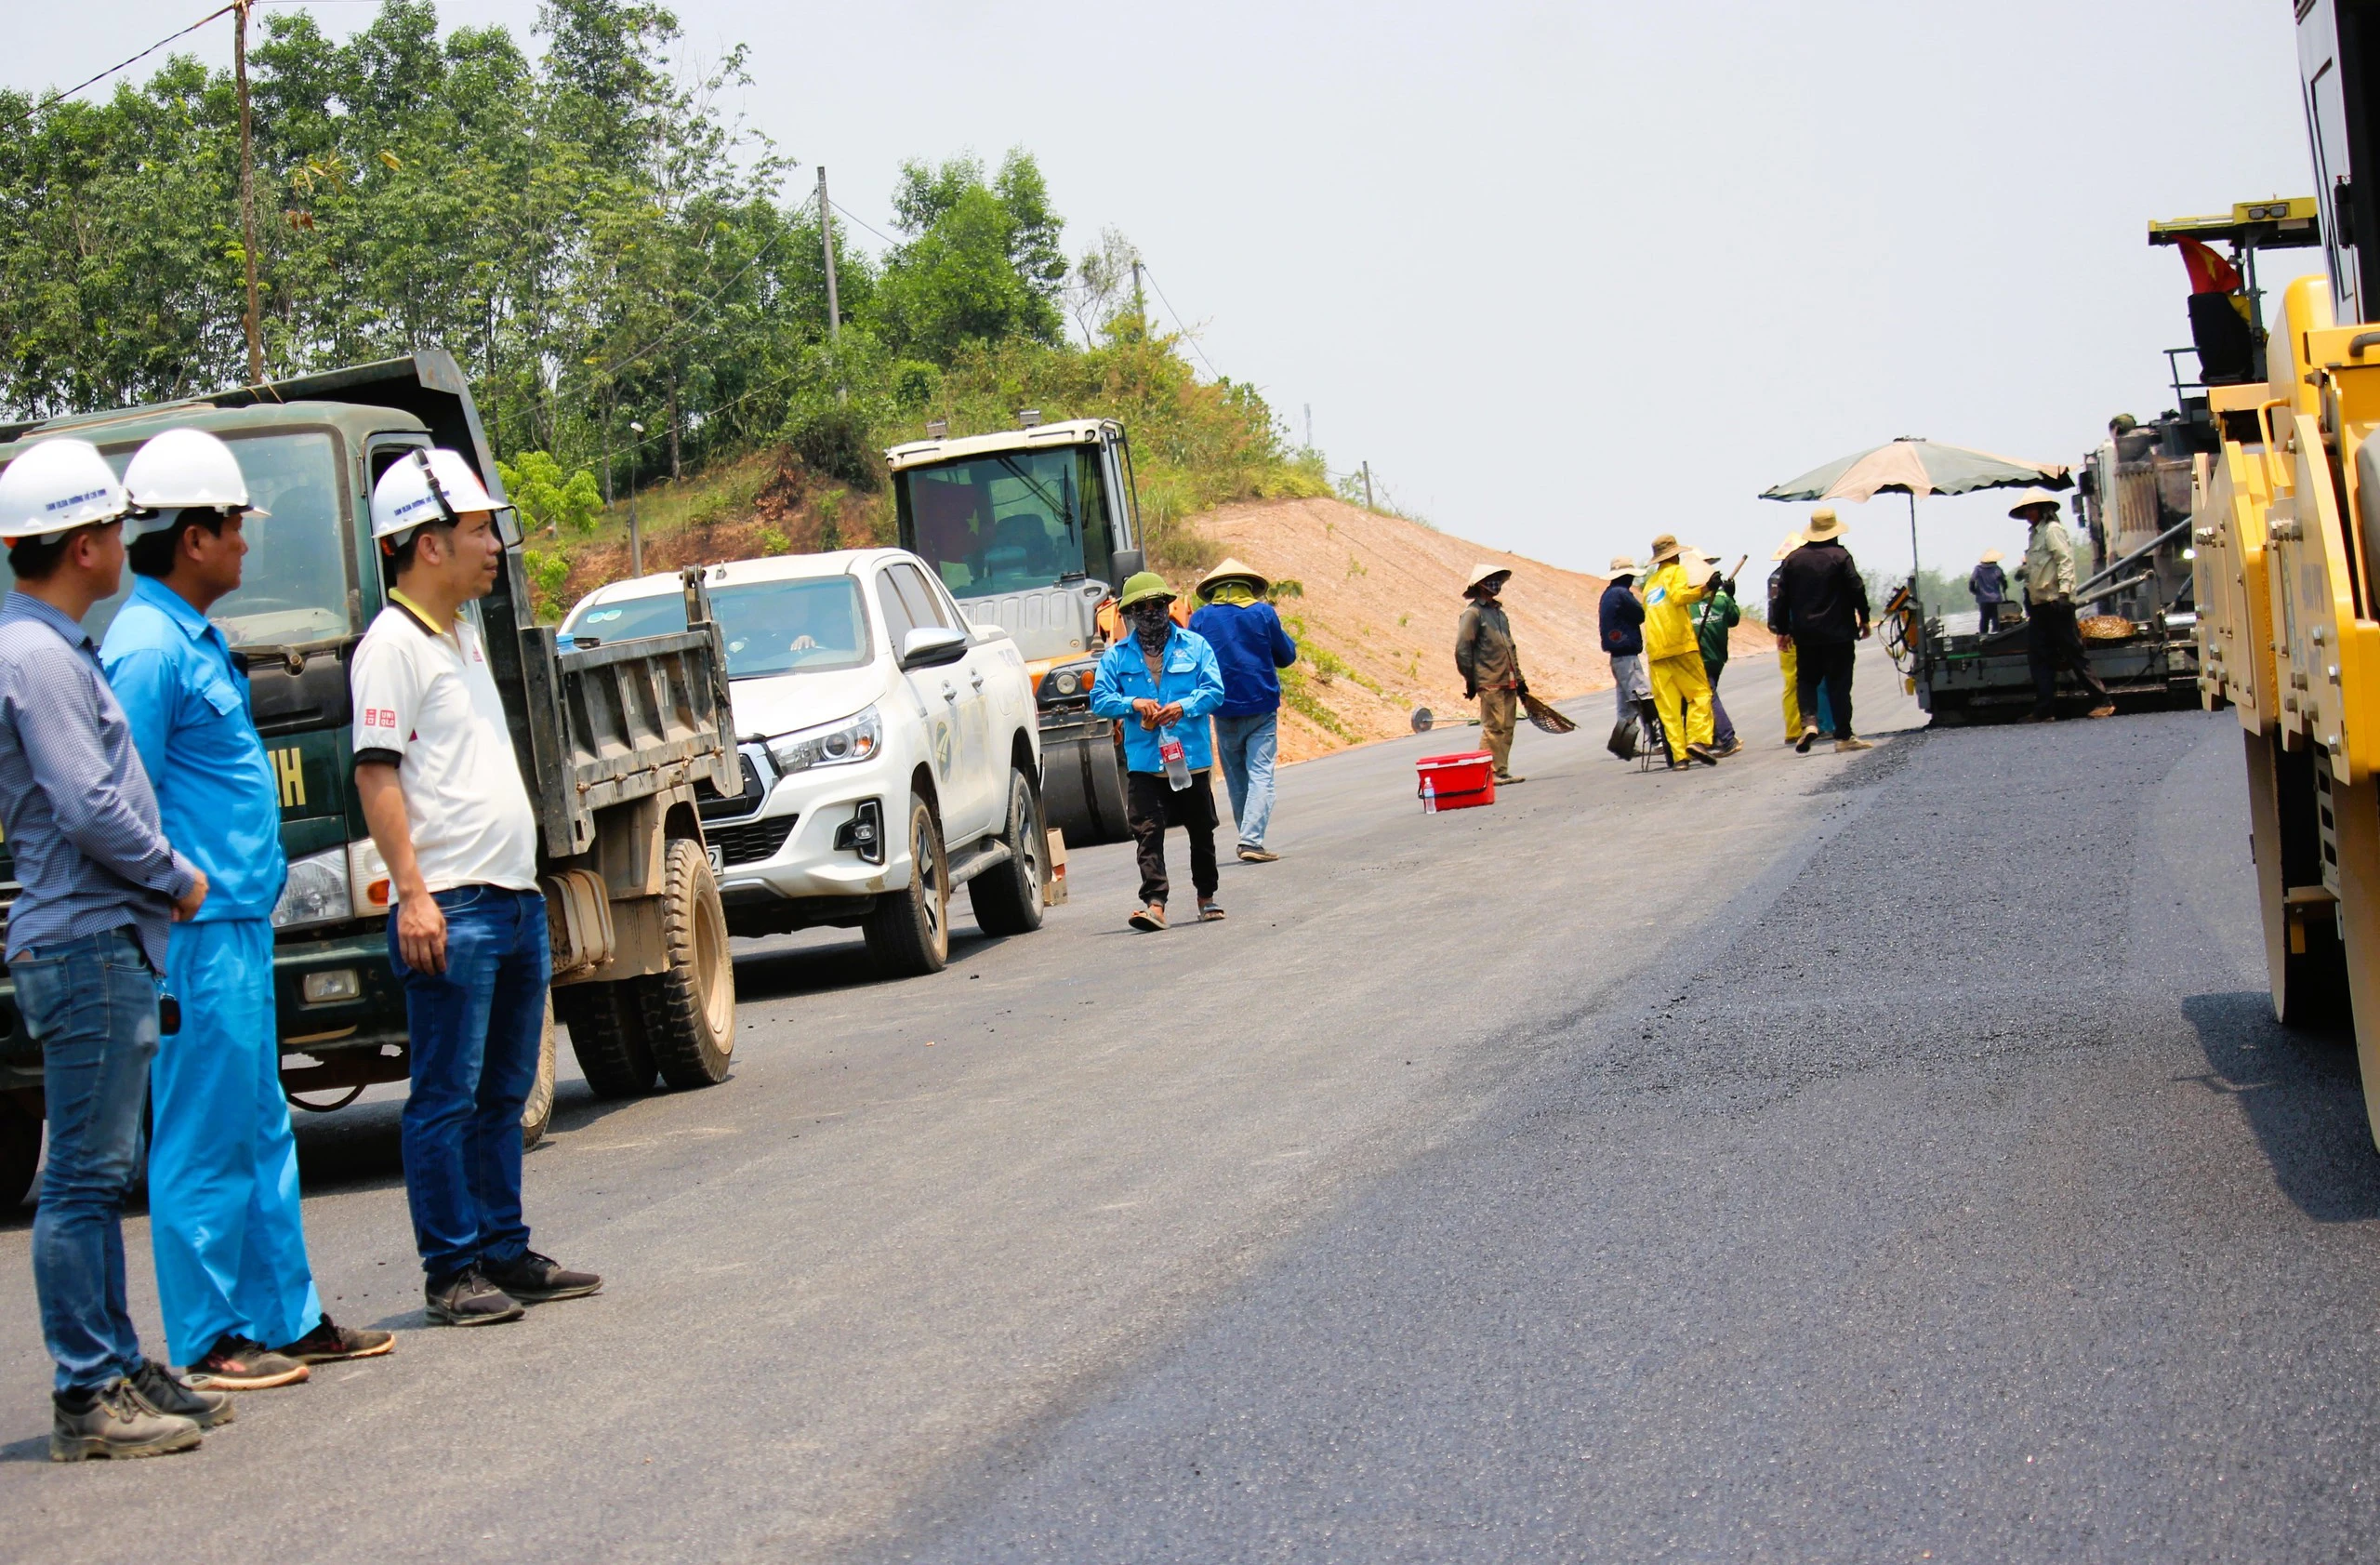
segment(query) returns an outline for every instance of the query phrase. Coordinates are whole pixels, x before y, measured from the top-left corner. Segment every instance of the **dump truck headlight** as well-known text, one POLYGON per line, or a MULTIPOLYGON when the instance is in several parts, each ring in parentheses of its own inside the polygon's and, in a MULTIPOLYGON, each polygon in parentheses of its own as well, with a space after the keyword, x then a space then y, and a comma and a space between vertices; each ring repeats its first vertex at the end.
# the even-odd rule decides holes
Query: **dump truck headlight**
POLYGON ((275 928, 290 928, 351 917, 347 849, 344 845, 290 863, 285 886, 270 920, 275 928))
POLYGON ((872 706, 850 718, 776 736, 766 743, 769 755, 783 775, 800 772, 816 766, 857 763, 874 758, 882 743, 882 726, 878 709, 872 706))
POLYGON ((1088 698, 1096 679, 1097 661, 1093 659, 1052 669, 1043 675, 1039 688, 1039 699, 1042 704, 1088 698))
POLYGON ((304 1003, 316 1004, 355 1000, 361 996, 360 972, 353 968, 340 968, 305 975, 301 981, 301 993, 304 1003))

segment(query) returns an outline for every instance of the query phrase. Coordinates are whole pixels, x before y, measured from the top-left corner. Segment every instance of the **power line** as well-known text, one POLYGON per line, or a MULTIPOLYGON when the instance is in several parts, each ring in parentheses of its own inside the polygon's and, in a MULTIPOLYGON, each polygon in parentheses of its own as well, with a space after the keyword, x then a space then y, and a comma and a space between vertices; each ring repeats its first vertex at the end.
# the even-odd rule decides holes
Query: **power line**
POLYGON ((0 127, 0 131, 12 131, 60 101, 127 68, 159 49, 237 8, 236 4, 224 6, 186 27, 156 42, 124 60, 100 72, 74 86, 54 93, 0 127))
POLYGON ((1201 361, 1219 380, 1224 378, 1205 353, 1196 336, 1192 333, 1178 310, 1171 306, 1159 283, 1154 277, 1153 268, 1148 267, 1144 258, 1141 263, 1142 269, 1148 276, 1151 285, 1158 294, 1160 299, 1173 316, 1183 338, 1189 341, 1201 361))
POLYGON ((852 212, 840 203, 830 199, 830 203, 836 210, 889 245, 897 246, 899 243, 852 212))

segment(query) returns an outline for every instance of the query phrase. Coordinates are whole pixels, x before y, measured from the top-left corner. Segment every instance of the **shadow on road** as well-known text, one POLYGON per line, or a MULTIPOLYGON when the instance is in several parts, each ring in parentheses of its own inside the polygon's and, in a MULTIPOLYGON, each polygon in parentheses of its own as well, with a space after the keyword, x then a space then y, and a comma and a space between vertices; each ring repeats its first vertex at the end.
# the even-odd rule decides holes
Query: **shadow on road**
MULTIPOLYGON (((852 937, 830 944, 813 944, 742 953, 735 957, 735 981, 738 1002, 820 993, 903 980, 884 977, 873 962, 863 940, 852 937)), ((990 936, 955 927, 950 933, 947 966, 956 967, 999 949, 1012 936, 990 936)))
POLYGON ((2380 1156, 2375 1156, 2351 1038, 2342 1034, 2291 1031, 2274 1020, 2269 996, 2258 990, 2195 995, 2182 1000, 2182 1011, 2195 1028, 2211 1070, 2197 1080, 2212 1093, 2237 1096, 2285 1195, 2311 1218, 2326 1222, 2352 1222, 2380 1217, 2380 1156))

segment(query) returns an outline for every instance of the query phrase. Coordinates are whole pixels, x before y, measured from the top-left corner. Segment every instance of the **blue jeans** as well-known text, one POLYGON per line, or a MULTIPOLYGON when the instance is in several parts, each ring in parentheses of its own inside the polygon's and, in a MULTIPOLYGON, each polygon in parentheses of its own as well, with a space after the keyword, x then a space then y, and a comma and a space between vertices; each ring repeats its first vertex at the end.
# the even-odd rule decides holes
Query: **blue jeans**
POLYGON ((396 917, 389 921, 391 968, 404 987, 410 1039, 411 1091, 402 1117, 402 1146, 409 1204, 424 1271, 443 1279, 483 1260, 513 1260, 526 1249, 530 1234, 522 1213, 522 1112, 536 1078, 550 967, 549 935, 544 899, 537 894, 476 884, 434 894, 447 922, 445 972, 433 976, 409 969, 399 951, 396 917))
POLYGON ((139 1369, 143 1356, 126 1305, 121 1212, 134 1182, 151 1066, 158 1042, 158 980, 128 924, 100 933, 30 948, 7 963, 27 1030, 43 1047, 48 1144, 32 1242, 32 1259, 45 1339, 57 1366, 55 1385, 60 1392, 97 1388, 139 1369))
POLYGON ((1260 849, 1263 846, 1275 796, 1274 772, 1277 749, 1277 710, 1246 715, 1218 715, 1213 719, 1218 752, 1241 845, 1260 849))

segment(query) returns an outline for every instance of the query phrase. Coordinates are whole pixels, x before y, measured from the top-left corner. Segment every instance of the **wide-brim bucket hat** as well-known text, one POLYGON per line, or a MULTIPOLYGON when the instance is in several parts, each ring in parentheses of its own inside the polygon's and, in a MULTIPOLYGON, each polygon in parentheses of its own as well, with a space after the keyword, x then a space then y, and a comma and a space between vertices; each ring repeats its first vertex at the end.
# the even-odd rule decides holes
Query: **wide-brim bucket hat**
POLYGON ((1664 534, 1655 537, 1650 546, 1648 563, 1652 564, 1665 564, 1677 559, 1681 551, 1679 542, 1673 535, 1664 534))
POLYGON ((1636 562, 1627 556, 1615 556, 1609 563, 1607 573, 1611 578, 1633 576, 1639 573, 1640 568, 1636 562))
POLYGON ((1235 557, 1226 557, 1198 580, 1196 588, 1197 595, 1203 600, 1218 586, 1235 580, 1245 583, 1256 596, 1263 597, 1269 591, 1271 583, 1268 578, 1235 557))
POLYGON ((1813 512, 1802 534, 1805 544, 1827 541, 1839 537, 1846 529, 1837 513, 1831 508, 1820 508, 1813 512))

